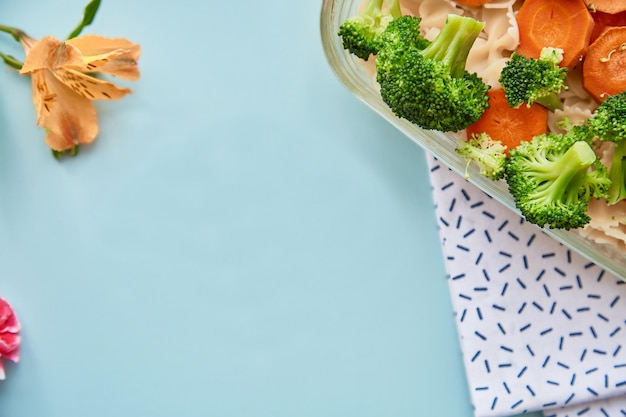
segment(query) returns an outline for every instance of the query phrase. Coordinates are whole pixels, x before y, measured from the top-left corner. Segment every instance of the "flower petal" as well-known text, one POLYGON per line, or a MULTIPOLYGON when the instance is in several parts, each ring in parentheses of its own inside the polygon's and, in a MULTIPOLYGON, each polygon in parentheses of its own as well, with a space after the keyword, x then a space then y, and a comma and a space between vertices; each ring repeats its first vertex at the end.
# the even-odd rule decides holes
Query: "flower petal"
POLYGON ((13 333, 18 333, 20 330, 20 324, 11 306, 7 301, 0 297, 0 333, 8 332, 13 333))
POLYGON ((120 99, 132 91, 127 88, 121 88, 116 86, 110 82, 98 79, 75 70, 63 69, 58 69, 52 72, 55 77, 61 82, 76 93, 88 99, 93 100, 97 99, 104 100, 120 99))
POLYGON ((57 100, 57 95, 50 89, 46 80, 46 70, 37 70, 32 74, 31 79, 33 94, 33 99, 37 116, 37 124, 41 125, 44 118, 50 113, 52 108, 57 100))
POLYGON ((15 363, 18 363, 20 359, 20 349, 21 337, 16 348, 6 354, 3 354, 2 357, 4 357, 9 360, 15 363))
POLYGON ((79 49, 73 46, 63 42, 52 36, 48 36, 43 38, 30 49, 27 54, 23 65, 19 74, 31 74, 35 71, 42 69, 50 69, 61 68, 71 66, 83 65, 83 58, 79 49))
POLYGON ((38 115, 37 124, 47 130, 46 141, 51 148, 58 151, 68 150, 79 144, 87 144, 94 140, 98 132, 98 126, 97 115, 92 102, 68 87, 60 81, 49 70, 43 70, 33 74, 32 80, 33 86, 33 98, 38 115))
POLYGON ((83 72, 101 72, 105 73, 129 80, 135 80, 139 78, 140 74, 137 66, 137 62, 141 54, 141 50, 140 45, 123 38, 108 38, 96 35, 85 35, 80 37, 71 39, 65 42, 74 46, 80 50, 83 56, 84 66, 73 68, 83 72))
POLYGON ((2 333, 0 336, 0 356, 7 357, 18 357, 17 352, 20 346, 21 338, 18 334, 10 333, 2 333))
MULTIPOLYGON (((20 326, 17 317, 9 303, 4 299, 0 297, 0 358, 5 358, 14 362, 19 362, 20 353, 21 336, 19 334, 20 326)), ((5 378, 5 374, 3 366, 0 360, 0 380, 5 378)))
POLYGON ((5 332, 17 333, 21 330, 19 321, 18 321, 16 316, 13 313, 11 316, 7 317, 5 322, 1 325, 0 326, 0 333, 5 332))

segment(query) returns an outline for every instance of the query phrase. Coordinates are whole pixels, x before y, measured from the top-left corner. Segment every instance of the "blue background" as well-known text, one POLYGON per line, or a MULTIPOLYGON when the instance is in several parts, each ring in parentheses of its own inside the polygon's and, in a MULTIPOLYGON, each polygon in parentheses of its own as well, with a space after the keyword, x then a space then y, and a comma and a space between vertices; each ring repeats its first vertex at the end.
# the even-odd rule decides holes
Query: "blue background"
MULTIPOLYGON (((75 158, 53 159, 43 140, 44 132, 36 126, 29 79, 5 70, 0 75, 0 295, 11 301, 23 325, 22 357, 18 366, 6 362, 7 380, 0 383, 0 417, 113 416, 459 416, 472 415, 445 277, 424 152, 358 101, 337 81, 324 59, 319 33, 320 1, 172 2, 105 0, 95 22, 84 32, 128 38, 142 45, 141 79, 134 83, 119 82, 135 91, 119 102, 98 102, 100 137, 75 158)), ((55 2, 5 1, 0 4, 1 23, 20 27, 36 38, 51 34, 63 39, 80 20, 85 0, 59 0, 55 2)), ((0 36, 0 51, 24 58, 19 46, 7 35, 0 36)))

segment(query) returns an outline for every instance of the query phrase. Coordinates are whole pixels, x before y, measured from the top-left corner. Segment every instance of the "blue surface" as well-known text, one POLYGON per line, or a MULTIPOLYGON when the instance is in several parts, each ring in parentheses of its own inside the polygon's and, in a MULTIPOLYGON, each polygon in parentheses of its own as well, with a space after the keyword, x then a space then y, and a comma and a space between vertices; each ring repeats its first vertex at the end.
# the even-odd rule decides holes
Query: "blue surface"
MULTIPOLYGON (((98 103, 101 133, 95 145, 83 148, 77 158, 55 161, 43 141, 43 131, 36 127, 29 80, 10 72, 0 73, 0 293, 14 305, 23 325, 22 361, 17 365, 7 364, 7 380, 0 383, 0 417, 198 416, 472 416, 451 310, 423 151, 364 106, 338 83, 325 61, 319 38, 319 2, 243 2, 233 10, 231 2, 162 2, 106 0, 88 33, 125 37, 142 44, 141 80, 128 84, 135 92, 119 102, 98 103)), ((66 35, 80 19, 84 1, 60 0, 53 3, 3 2, 0 6, 1 23, 22 27, 34 37, 66 35)), ((0 37, 0 51, 22 57, 20 49, 8 36, 0 37)))

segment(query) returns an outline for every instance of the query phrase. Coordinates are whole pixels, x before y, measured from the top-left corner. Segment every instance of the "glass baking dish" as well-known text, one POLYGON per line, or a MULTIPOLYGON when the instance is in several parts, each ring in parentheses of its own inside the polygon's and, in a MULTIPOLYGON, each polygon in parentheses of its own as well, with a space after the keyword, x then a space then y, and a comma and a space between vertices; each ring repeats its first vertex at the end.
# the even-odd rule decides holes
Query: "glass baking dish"
MULTIPOLYGON (((455 152, 457 140, 453 137, 440 132, 424 130, 405 120, 396 117, 382 100, 371 72, 367 70, 363 62, 344 50, 341 39, 337 34, 340 24, 347 18, 356 13, 360 0, 322 0, 320 22, 321 38, 326 59, 339 80, 350 92, 412 140, 460 175, 465 175, 467 162, 455 152)), ((575 230, 556 230, 544 228, 545 233, 584 256, 594 263, 611 272, 626 281, 626 253, 609 244, 602 244, 585 237, 575 230)), ((469 181, 512 210, 519 213, 504 181, 492 181, 480 175, 475 171, 471 171, 469 181)))

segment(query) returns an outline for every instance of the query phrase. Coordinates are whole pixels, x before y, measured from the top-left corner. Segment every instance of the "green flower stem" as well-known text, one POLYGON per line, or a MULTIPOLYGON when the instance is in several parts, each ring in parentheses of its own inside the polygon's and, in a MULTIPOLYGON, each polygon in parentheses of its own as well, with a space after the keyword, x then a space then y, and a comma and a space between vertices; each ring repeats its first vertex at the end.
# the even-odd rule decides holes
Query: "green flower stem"
POLYGON ((0 25, 0 31, 3 32, 10 34, 17 42, 20 42, 23 36, 24 37, 25 36, 25 32, 17 28, 12 27, 3 25, 0 25))
POLYGON ((76 28, 69 34, 67 39, 71 39, 78 36, 86 26, 90 25, 94 20, 101 3, 101 0, 91 0, 86 6, 84 10, 83 18, 76 28))
POLYGON ((19 71, 23 67, 23 63, 18 60, 14 57, 10 55, 6 55, 6 54, 0 52, 0 58, 6 64, 10 67, 15 69, 19 71))
MULTIPOLYGON (((10 34, 17 42, 21 42, 23 38, 27 36, 25 32, 17 28, 4 25, 0 25, 0 32, 4 32, 10 34)), ((17 70, 21 70, 23 63, 14 57, 0 52, 0 59, 8 66, 17 70)))

